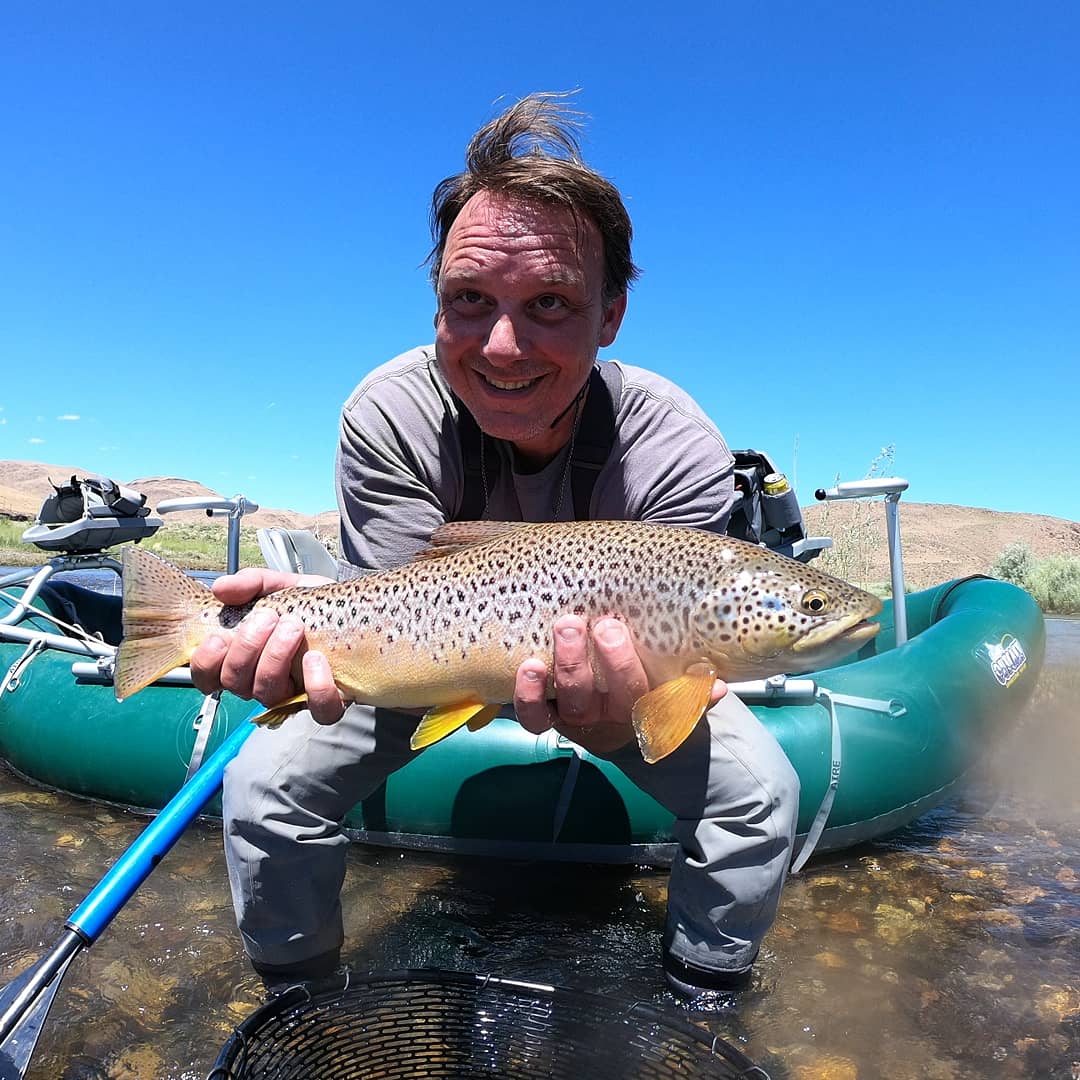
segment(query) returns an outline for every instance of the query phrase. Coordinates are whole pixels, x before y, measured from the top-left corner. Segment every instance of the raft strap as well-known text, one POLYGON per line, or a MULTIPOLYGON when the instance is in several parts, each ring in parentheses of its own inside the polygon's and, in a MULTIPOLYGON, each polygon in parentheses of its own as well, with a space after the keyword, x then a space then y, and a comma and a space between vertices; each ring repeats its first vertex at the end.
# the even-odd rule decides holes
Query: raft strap
POLYGON ((791 864, 790 873, 795 874, 799 872, 813 853, 823 833, 830 814, 838 787, 842 763, 842 738, 836 708, 837 704, 885 714, 898 718, 906 714, 906 707, 896 699, 886 700, 836 693, 820 686, 815 689, 814 698, 825 706, 829 713, 831 732, 831 756, 829 782, 825 794, 799 851, 791 864))
POLYGON ((553 816, 552 842, 557 842, 569 810, 580 769, 583 751, 575 744, 570 743, 572 751, 560 790, 553 816))
POLYGON ((205 696, 200 710, 192 724, 197 733, 185 778, 185 784, 196 773, 201 766, 214 724, 220 700, 220 691, 205 696))
POLYGON ((27 644, 26 650, 13 662, 6 675, 1 691, 15 692, 19 687, 22 673, 38 653, 42 651, 45 643, 42 638, 36 638, 27 644))

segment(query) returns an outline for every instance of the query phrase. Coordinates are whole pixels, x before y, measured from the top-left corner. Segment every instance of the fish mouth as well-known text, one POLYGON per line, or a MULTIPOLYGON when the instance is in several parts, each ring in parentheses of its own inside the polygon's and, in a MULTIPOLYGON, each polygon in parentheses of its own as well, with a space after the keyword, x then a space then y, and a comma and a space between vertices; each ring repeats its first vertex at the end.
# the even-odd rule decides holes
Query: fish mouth
POLYGON ((842 620, 816 629, 793 645, 793 652, 798 653, 807 652, 819 647, 844 643, 853 649, 874 637, 880 630, 880 624, 868 620, 862 612, 851 615, 842 620))
POLYGON ((857 647, 876 636, 881 628, 879 623, 862 620, 854 626, 847 630, 841 635, 840 640, 857 647))

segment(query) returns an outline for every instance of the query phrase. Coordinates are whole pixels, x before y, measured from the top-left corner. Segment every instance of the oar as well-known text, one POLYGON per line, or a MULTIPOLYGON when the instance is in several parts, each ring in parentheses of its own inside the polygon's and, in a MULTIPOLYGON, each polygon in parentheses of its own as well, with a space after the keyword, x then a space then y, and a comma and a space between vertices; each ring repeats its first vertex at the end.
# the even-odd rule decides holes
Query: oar
MULTIPOLYGON (((65 932, 48 953, 0 992, 0 1080, 22 1080, 55 994, 72 959, 98 937, 220 788, 225 767, 255 727, 246 721, 236 728, 167 804, 100 881, 65 923, 65 932)), ((260 705, 251 715, 264 711, 260 705)))

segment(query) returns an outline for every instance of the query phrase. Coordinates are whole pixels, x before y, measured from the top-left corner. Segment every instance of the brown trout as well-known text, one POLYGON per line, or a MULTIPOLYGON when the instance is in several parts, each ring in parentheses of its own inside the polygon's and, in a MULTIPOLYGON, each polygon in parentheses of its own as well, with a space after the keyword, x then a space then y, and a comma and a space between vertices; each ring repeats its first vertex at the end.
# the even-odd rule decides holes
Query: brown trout
MULTIPOLYGON (((879 599, 813 567, 739 540, 693 528, 624 521, 541 523, 468 522, 445 524, 432 535, 431 546, 405 565, 345 582, 281 590, 242 607, 223 606, 206 587, 135 545, 124 549, 123 602, 124 637, 116 660, 115 691, 120 701, 187 661, 201 641, 217 628, 233 628, 254 606, 299 616, 305 627, 305 647, 324 652, 345 699, 388 708, 428 708, 411 741, 417 750, 466 725, 477 730, 512 698, 516 671, 525 658, 538 658, 548 663, 548 696, 554 696, 552 668, 553 622, 562 613, 576 612, 591 625, 603 617, 615 617, 627 626, 653 688, 636 702, 631 719, 644 760, 655 763, 682 744, 705 712, 715 678, 733 681, 825 668, 872 637, 880 627, 868 621, 882 609, 879 599)), ((276 724, 305 705, 303 693, 270 709, 260 720, 276 724)), ((292 673, 298 687, 303 683, 298 657, 292 673)))

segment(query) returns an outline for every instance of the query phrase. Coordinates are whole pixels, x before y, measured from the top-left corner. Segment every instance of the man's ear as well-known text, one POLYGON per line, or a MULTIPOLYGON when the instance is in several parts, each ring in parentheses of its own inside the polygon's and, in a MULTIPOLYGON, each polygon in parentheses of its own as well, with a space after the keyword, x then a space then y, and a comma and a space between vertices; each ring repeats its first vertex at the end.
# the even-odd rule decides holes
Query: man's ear
POLYGON ((599 347, 606 347, 614 342, 625 314, 627 302, 627 296, 625 292, 608 303, 605 308, 603 321, 600 329, 599 342, 599 347))

